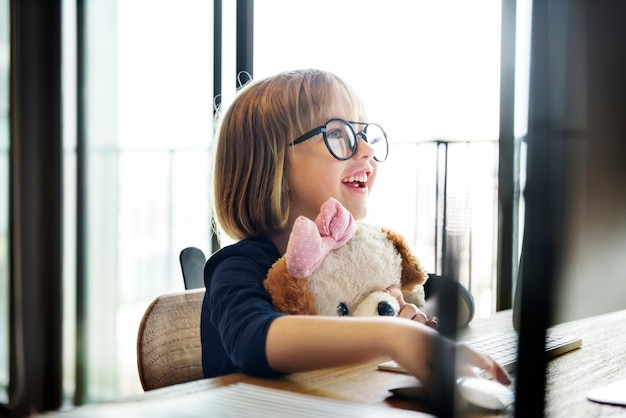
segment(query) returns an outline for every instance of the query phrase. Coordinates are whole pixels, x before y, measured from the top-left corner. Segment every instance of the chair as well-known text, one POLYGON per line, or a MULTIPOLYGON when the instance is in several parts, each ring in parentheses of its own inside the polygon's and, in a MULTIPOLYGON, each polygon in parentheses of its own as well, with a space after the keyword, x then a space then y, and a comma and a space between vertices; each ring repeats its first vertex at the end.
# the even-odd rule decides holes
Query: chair
POLYGON ((187 247, 181 251, 179 258, 181 266, 185 288, 186 290, 193 289, 204 288, 204 283, 203 272, 206 259, 205 254, 199 248, 193 247, 187 247))
POLYGON ((205 289, 194 289, 181 292, 164 294, 154 299, 145 312, 139 326, 137 341, 137 357, 138 371, 142 387, 146 391, 189 381, 203 379, 200 333, 200 321, 202 301, 205 289))

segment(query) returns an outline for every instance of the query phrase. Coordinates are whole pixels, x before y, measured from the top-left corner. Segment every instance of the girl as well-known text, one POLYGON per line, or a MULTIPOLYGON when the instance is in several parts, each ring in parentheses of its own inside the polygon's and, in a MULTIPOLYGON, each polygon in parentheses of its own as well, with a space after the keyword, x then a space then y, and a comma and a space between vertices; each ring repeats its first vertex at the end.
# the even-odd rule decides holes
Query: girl
MULTIPOLYGON (((296 372, 392 358, 412 373, 429 388, 432 383, 432 351, 438 332, 424 324, 429 320, 415 305, 402 303, 401 318, 385 317, 358 318, 284 315, 273 310, 269 294, 264 290, 263 282, 272 264, 284 254, 294 220, 301 215, 314 220, 323 202, 332 196, 351 212, 356 220, 363 219, 367 212, 367 199, 375 180, 379 162, 386 160, 388 147, 386 136, 378 125, 368 124, 362 103, 352 89, 334 74, 317 70, 300 70, 281 74, 251 83, 242 89, 224 116, 218 137, 214 170, 214 210, 220 229, 239 242, 217 251, 206 264, 204 274, 206 288, 201 319, 203 366, 205 378, 236 372, 268 377, 296 372)), ((506 372, 489 358, 459 344, 459 356, 463 366, 474 366, 485 370, 502 383, 509 384, 506 372)))

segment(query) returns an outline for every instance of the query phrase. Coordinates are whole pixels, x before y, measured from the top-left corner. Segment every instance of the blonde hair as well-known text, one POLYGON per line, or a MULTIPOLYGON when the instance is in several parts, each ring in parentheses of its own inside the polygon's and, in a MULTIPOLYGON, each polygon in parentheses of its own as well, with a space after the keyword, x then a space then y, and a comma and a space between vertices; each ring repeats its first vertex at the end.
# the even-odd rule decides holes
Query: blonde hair
POLYGON ((281 73, 275 76, 252 82, 241 89, 223 117, 218 135, 214 164, 214 213, 219 227, 231 238, 240 239, 261 235, 285 227, 289 217, 290 203, 285 176, 285 160, 288 144, 304 133, 324 123, 333 116, 329 114, 335 100, 342 100, 355 113, 354 117, 365 118, 363 104, 351 87, 332 73, 323 70, 305 69, 281 73))

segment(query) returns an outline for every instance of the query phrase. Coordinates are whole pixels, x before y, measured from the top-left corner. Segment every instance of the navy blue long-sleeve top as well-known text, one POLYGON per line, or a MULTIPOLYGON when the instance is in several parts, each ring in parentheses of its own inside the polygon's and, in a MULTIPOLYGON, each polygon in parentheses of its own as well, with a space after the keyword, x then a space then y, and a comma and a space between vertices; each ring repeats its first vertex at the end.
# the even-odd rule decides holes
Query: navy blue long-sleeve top
POLYGON ((274 244, 267 237, 257 237, 244 240, 221 249, 211 256, 205 265, 204 276, 206 291, 203 302, 201 317, 201 336, 203 372, 205 377, 213 377, 235 372, 241 372, 252 375, 267 377, 277 376, 282 374, 271 369, 268 363, 265 349, 267 333, 272 321, 283 314, 274 311, 270 296, 263 287, 263 282, 271 266, 281 256, 274 244))

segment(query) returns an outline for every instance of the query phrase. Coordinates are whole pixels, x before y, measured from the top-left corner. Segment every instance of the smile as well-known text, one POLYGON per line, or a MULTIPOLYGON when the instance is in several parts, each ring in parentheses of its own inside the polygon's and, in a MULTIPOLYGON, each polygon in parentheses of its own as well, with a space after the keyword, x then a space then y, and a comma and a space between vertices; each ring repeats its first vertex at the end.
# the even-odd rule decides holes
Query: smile
POLYGON ((345 178, 342 181, 343 184, 356 188, 362 188, 367 187, 367 179, 368 177, 366 173, 361 173, 356 175, 345 178))

